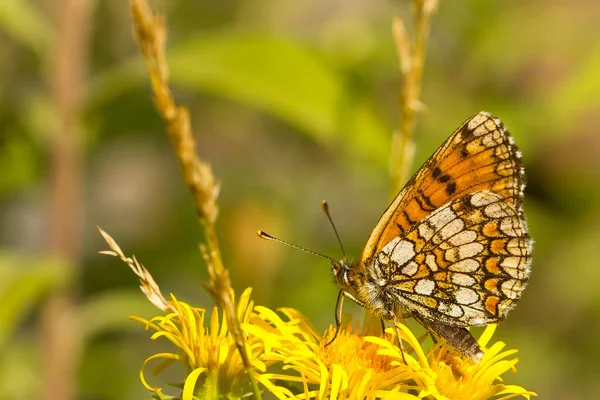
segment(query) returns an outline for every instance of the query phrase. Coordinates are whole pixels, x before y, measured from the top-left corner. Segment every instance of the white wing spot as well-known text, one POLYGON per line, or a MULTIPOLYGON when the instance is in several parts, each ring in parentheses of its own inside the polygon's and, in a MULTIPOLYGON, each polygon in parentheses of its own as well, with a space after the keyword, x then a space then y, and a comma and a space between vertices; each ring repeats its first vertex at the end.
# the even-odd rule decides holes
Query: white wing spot
POLYGON ((451 277, 452 282, 457 285, 462 286, 471 286, 475 285, 476 281, 475 280, 472 276, 466 274, 460 273, 453 273, 451 277))
POLYGON ((449 303, 441 302, 440 303, 438 307, 438 311, 451 317, 458 318, 462 316, 464 312, 462 308, 458 305, 453 303, 449 303))
POLYGON ((484 124, 488 129, 490 131, 495 131, 497 134, 499 138, 500 136, 500 132, 498 129, 498 124, 495 123, 495 119, 491 119, 490 117, 484 124))
POLYGON ((467 260, 462 260, 455 263, 449 266, 448 268, 450 271, 461 272, 474 272, 478 270, 480 266, 479 262, 473 259, 465 259, 467 260))
POLYGON ((484 325, 489 322, 482 316, 482 311, 475 309, 471 306, 463 306, 464 313, 464 317, 461 319, 468 321, 469 326, 479 326, 484 325))
POLYGON ((418 226, 419 235, 425 240, 428 241, 432 238, 435 233, 435 232, 428 224, 424 223, 420 223, 418 226))
POLYGON ((496 202, 502 198, 498 195, 489 191, 480 191, 472 194, 470 201, 472 206, 479 207, 484 206, 496 202))
POLYGON ((470 120, 468 124, 468 128, 469 130, 473 130, 483 123, 483 122, 489 118, 486 114, 482 113, 479 113, 470 120))
MULTIPOLYGON (((497 146, 495 150, 495 154, 496 158, 503 160, 507 160, 510 164, 512 168, 513 165, 511 159, 511 153, 508 147, 504 145, 502 146, 497 146)), ((511 172, 515 170, 511 168, 511 172)))
POLYGON ((500 134, 497 130, 491 131, 490 129, 486 129, 486 131, 491 132, 487 135, 483 136, 482 141, 482 145, 483 143, 484 147, 489 148, 493 147, 502 143, 501 140, 500 134))
POLYGON ((477 233, 473 231, 467 230, 465 230, 455 235, 448 240, 449 243, 454 246, 458 246, 473 242, 477 237, 477 233))
POLYGON ((427 265, 432 272, 434 272, 438 271, 438 266, 436 262, 435 257, 433 254, 430 253, 426 255, 425 260, 426 265, 427 265))
MULTIPOLYGON (((488 131, 488 130, 484 125, 480 125, 473 130, 473 134, 476 136, 480 136, 485 135, 488 131)), ((487 145, 486 145, 486 147, 491 147, 487 145)))
POLYGON ((513 255, 526 255, 526 252, 527 246, 524 239, 520 238, 514 238, 510 240, 509 240, 506 246, 508 250, 509 253, 513 255))
POLYGON ((476 242, 473 242, 468 244, 462 245, 458 247, 460 259, 472 258, 473 257, 480 253, 484 250, 484 246, 480 243, 476 242))
POLYGON ((459 232, 464 229, 464 222, 460 219, 457 218, 444 226, 438 233, 433 236, 432 241, 434 244, 438 244, 449 238, 453 236, 459 232))
POLYGON ((420 279, 416 284, 414 288, 415 292, 419 294, 428 296, 432 294, 432 293, 435 288, 435 282, 431 280, 427 279, 420 279))
POLYGON ((405 275, 410 276, 414 275, 418 270, 418 265, 415 261, 411 261, 403 268, 401 272, 405 275))
POLYGON ((500 229, 505 235, 514 237, 523 235, 523 231, 520 226, 518 218, 513 216, 514 217, 509 217, 503 218, 500 222, 500 229))
POLYGON ((429 217, 429 222, 434 228, 438 229, 446 225, 451 221, 457 218, 456 214, 449 207, 445 207, 434 213, 429 217))
POLYGON ((524 288, 523 283, 517 279, 508 279, 502 283, 501 288, 502 291, 505 296, 510 299, 517 299, 524 288))
POLYGON ((488 205, 484 208, 484 211, 485 215, 491 218, 498 218, 505 217, 507 214, 500 202, 495 202, 497 203, 492 203, 488 205))
POLYGON ((415 256, 414 243, 406 240, 402 240, 395 246, 391 252, 391 260, 395 262, 400 266, 404 264, 410 260, 415 256))
POLYGON ((506 257, 501 261, 500 265, 506 273, 510 275, 513 278, 520 279, 524 279, 526 274, 526 267, 522 261, 525 260, 521 257, 506 257))
POLYGON ((464 305, 469 305, 475 303, 479 300, 479 296, 475 290, 469 288, 461 287, 455 291, 454 295, 457 303, 464 305))
POLYGON ((451 262, 456 262, 473 257, 480 253, 484 250, 484 246, 480 243, 476 242, 472 242, 461 246, 449 249, 445 251, 445 259, 451 262))

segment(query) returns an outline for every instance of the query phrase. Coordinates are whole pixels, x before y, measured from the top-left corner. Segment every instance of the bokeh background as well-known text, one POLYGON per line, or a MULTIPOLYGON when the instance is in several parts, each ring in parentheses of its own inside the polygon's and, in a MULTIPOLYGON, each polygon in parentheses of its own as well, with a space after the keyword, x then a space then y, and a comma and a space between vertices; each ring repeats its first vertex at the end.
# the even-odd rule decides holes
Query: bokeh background
MULTIPOLYGON (((203 236, 162 124, 153 108, 146 70, 133 38, 127 1, 119 0, 88 1, 2 0, 0 14, 0 397, 6 399, 55 398, 47 393, 52 384, 44 380, 44 353, 73 358, 73 384, 77 399, 149 398, 138 379, 138 370, 145 357, 170 346, 149 341, 143 326, 127 319, 128 315, 152 316, 156 313, 138 289, 137 279, 120 260, 97 254, 107 247, 96 230, 98 224, 113 236, 128 255, 134 253, 152 273, 164 292, 201 307, 213 306, 202 285, 208 277, 197 247, 203 236), (66 282, 72 282, 72 313, 61 320, 47 302, 52 292, 66 282), (48 326, 63 328, 75 349, 49 349, 48 326)), ((211 162, 222 184, 218 227, 224 259, 238 293, 250 285, 258 305, 299 308, 322 331, 332 322, 336 293, 327 261, 255 237, 260 228, 286 240, 335 257, 342 255, 319 203, 327 199, 348 253, 358 256, 374 224, 390 200, 388 164, 392 131, 398 126, 398 62, 391 33, 391 18, 398 13, 410 21, 409 4, 401 1, 331 0, 201 1, 163 0, 151 4, 164 15, 169 27, 168 59, 178 101, 189 105, 201 157, 211 162)), ((548 399, 595 399, 600 393, 599 367, 600 281, 600 4, 596 1, 442 1, 433 21, 424 74, 422 99, 427 108, 417 122, 415 169, 462 121, 480 110, 488 110, 503 120, 523 152, 528 181, 525 207, 535 244, 532 279, 519 305, 497 332, 496 338, 519 350, 518 374, 505 376, 507 382, 522 385, 548 399)))

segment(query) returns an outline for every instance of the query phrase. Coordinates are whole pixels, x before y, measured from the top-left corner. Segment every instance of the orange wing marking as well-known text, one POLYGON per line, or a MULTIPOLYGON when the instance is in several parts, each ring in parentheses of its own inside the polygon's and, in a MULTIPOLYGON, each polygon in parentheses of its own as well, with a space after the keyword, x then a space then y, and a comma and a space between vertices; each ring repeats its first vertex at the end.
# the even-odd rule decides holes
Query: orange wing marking
POLYGON ((524 175, 520 160, 521 155, 514 145, 512 138, 501 122, 486 112, 482 112, 469 119, 451 135, 414 175, 386 210, 373 231, 361 255, 359 263, 371 264, 373 255, 377 253, 388 243, 396 237, 402 236, 405 231, 420 221, 434 210, 453 200, 472 192, 488 190, 498 193, 510 207, 516 210, 518 215, 522 214, 522 194, 524 186, 524 175))

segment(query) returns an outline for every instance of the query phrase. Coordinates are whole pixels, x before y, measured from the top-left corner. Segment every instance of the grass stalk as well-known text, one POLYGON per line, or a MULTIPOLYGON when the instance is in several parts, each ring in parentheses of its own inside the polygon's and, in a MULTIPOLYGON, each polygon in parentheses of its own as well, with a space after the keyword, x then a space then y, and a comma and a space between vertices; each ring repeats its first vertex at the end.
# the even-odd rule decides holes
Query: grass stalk
POLYGON ((148 66, 156 109, 164 121, 182 171, 184 180, 192 196, 198 217, 204 231, 206 243, 199 245, 207 265, 209 280, 204 286, 215 302, 224 312, 230 332, 234 339, 253 387, 255 397, 261 399, 258 387, 250 371, 252 367, 246 348, 243 332, 235 312, 236 308, 232 295, 230 276, 222 261, 215 224, 218 214, 217 198, 219 191, 219 185, 213 173, 211 165, 198 157, 196 143, 191 126, 189 112, 186 107, 177 104, 170 89, 168 68, 165 57, 166 27, 163 19, 151 11, 146 0, 131 0, 131 8, 136 38, 148 66))

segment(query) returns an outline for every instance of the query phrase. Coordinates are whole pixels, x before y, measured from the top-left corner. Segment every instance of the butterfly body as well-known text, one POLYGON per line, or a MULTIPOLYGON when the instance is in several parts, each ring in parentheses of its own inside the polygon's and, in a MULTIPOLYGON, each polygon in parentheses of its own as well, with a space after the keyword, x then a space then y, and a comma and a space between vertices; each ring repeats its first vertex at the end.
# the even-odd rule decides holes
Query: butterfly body
POLYGON ((340 318, 343 297, 348 297, 380 317, 394 321, 408 315, 412 316, 434 334, 444 338, 459 351, 475 361, 481 358, 482 352, 465 327, 485 325, 502 321, 519 299, 529 277, 532 246, 522 208, 524 177, 520 153, 500 121, 485 111, 472 117, 454 132, 413 176, 384 213, 373 231, 358 261, 352 264, 344 260, 333 263, 333 274, 341 290, 338 302, 338 323, 340 318))

